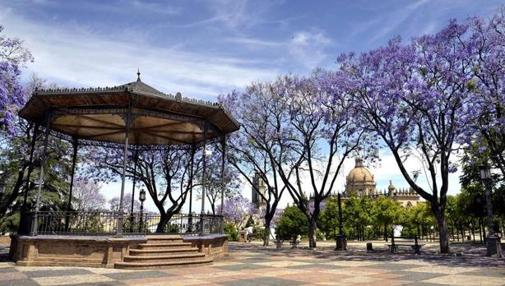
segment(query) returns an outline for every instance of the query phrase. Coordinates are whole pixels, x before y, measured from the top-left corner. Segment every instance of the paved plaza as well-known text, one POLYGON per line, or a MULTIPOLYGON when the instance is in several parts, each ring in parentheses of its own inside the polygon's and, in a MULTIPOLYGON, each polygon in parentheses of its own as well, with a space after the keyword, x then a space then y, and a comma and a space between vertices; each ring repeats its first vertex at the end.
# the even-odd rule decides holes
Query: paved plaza
POLYGON ((505 285, 505 261, 483 257, 479 254, 473 255, 471 253, 459 256, 443 256, 432 254, 428 251, 421 255, 417 256, 408 253, 391 255, 385 251, 369 254, 359 250, 353 250, 343 253, 336 253, 328 247, 313 251, 306 249, 287 249, 277 250, 272 248, 266 249, 254 244, 235 244, 231 243, 229 256, 210 265, 187 268, 182 267, 170 269, 140 270, 128 270, 93 268, 61 267, 16 267, 12 262, 0 262, 0 285, 152 285, 280 285, 427 285, 505 285))

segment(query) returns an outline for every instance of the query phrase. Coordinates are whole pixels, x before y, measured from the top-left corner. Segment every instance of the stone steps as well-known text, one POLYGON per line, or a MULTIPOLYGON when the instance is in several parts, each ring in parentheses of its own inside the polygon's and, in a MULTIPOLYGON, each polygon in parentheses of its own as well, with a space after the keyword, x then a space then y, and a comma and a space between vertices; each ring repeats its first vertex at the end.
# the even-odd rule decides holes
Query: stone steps
POLYGON ((210 263, 214 260, 208 257, 205 253, 199 252, 199 249, 191 246, 191 243, 183 241, 181 236, 164 236, 161 235, 157 236, 146 236, 147 242, 139 244, 137 249, 129 249, 129 254, 123 257, 123 261, 115 263, 115 268, 130 269, 149 269, 191 265, 198 265, 210 263))
POLYGON ((159 255, 153 256, 155 255, 147 256, 125 256, 123 260, 123 262, 140 262, 138 263, 147 262, 152 263, 152 262, 177 261, 182 261, 180 260, 189 261, 198 260, 202 258, 205 258, 205 254, 197 252, 197 253, 178 254, 166 255, 159 255))
POLYGON ((166 237, 157 236, 153 237, 149 237, 148 239, 148 243, 151 244, 159 244, 178 243, 183 243, 183 241, 181 237, 179 235, 178 237, 172 236, 166 237))
POLYGON ((163 254, 178 253, 198 252, 197 248, 190 247, 187 247, 183 248, 178 248, 158 249, 130 249, 130 255, 133 256, 147 256, 163 254))
POLYGON ((162 249, 179 247, 180 248, 191 247, 191 243, 182 242, 178 243, 174 242, 165 243, 167 242, 150 243, 149 241, 146 243, 139 244, 139 247, 142 249, 162 249))

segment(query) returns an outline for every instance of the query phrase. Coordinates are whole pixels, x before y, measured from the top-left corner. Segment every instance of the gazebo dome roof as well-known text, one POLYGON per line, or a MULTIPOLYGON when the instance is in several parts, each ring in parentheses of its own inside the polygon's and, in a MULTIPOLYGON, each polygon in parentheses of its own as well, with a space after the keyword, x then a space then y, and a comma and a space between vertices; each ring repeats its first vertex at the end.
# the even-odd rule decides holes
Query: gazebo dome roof
POLYGON ((129 144, 138 145, 153 145, 196 144, 203 141, 204 126, 207 126, 207 139, 216 138, 239 129, 239 125, 225 110, 222 106, 216 103, 182 97, 180 93, 173 95, 164 93, 142 82, 139 77, 136 81, 114 87, 96 88, 46 89, 40 89, 35 91, 32 97, 20 112, 20 116, 31 122, 38 123, 42 125, 46 122, 50 113, 50 129, 77 139, 108 142, 113 143, 123 143, 125 139, 127 117, 130 113, 130 122, 128 136, 129 144))

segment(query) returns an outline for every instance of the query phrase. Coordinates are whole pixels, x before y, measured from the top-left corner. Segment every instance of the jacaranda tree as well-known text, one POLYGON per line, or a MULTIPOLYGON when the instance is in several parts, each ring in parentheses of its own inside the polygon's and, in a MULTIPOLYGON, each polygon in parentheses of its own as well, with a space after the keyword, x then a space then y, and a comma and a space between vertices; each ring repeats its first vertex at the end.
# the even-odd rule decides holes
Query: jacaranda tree
MULTIPOLYGON (((130 164, 127 165, 126 173, 129 178, 135 177, 138 183, 143 185, 150 196, 160 215, 160 220, 157 227, 156 232, 163 232, 167 224, 174 214, 179 213, 184 205, 189 194, 190 188, 195 186, 198 182, 196 178, 200 170, 201 154, 196 154, 193 167, 193 172, 191 172, 191 151, 186 148, 182 148, 178 146, 167 146, 163 149, 141 150, 135 156, 135 151, 129 152, 129 160, 130 164)), ((90 148, 87 152, 88 156, 93 159, 90 163, 92 167, 86 168, 90 173, 90 175, 106 181, 114 180, 122 174, 123 166, 122 150, 110 149, 90 148)), ((129 210, 131 206, 131 197, 123 197, 123 210, 129 210)))
POLYGON ((241 195, 238 195, 231 198, 227 199, 224 203, 222 215, 226 221, 233 224, 237 229, 241 229, 245 224, 248 218, 257 211, 255 207, 249 200, 245 198, 241 195))
POLYGON ((334 78, 333 74, 322 71, 316 71, 311 77, 286 77, 280 80, 275 84, 280 85, 281 96, 285 102, 288 121, 281 124, 290 131, 289 137, 280 139, 284 150, 291 153, 292 158, 287 161, 274 160, 279 175, 296 205, 307 217, 309 224, 309 247, 316 248, 316 233, 322 202, 329 197, 334 188, 337 177, 341 172, 344 161, 354 153, 360 152, 364 154, 367 149, 364 138, 366 134, 359 121, 359 117, 355 116, 355 111, 349 93, 342 92, 338 79, 334 78), (294 178, 289 178, 292 173, 294 178))
POLYGON ((480 140, 478 144, 482 152, 487 152, 494 165, 501 170, 502 177, 505 177, 505 80, 504 76, 505 72, 505 12, 502 10, 488 21, 485 21, 479 18, 475 18, 470 21, 470 36, 465 39, 465 47, 470 50, 472 62, 472 74, 474 77, 470 83, 472 88, 474 109, 476 117, 473 125, 478 133, 469 133, 469 141, 480 140))
POLYGON ((347 78, 341 82, 354 97, 357 112, 367 122, 368 128, 382 140, 392 153, 401 172, 408 183, 418 194, 429 202, 437 220, 440 240, 440 252, 445 253, 449 252, 449 246, 445 213, 449 183, 449 174, 456 171, 454 153, 465 141, 473 112, 470 103, 472 68, 469 52, 465 45, 464 40, 468 27, 452 21, 449 25, 435 35, 426 35, 404 44, 398 39, 391 40, 386 46, 364 53, 360 56, 346 55, 340 57, 340 71, 347 78), (423 187, 416 180, 416 175, 406 168, 406 158, 418 157, 427 169, 429 187, 423 187))
POLYGON ((240 130, 230 135, 228 147, 229 152, 228 159, 229 163, 237 170, 265 204, 263 215, 265 230, 263 240, 265 246, 269 245, 270 231, 273 219, 277 211, 277 207, 286 188, 278 176, 276 162, 286 162, 290 154, 284 147, 290 136, 288 129, 284 128, 284 124, 288 120, 286 112, 286 106, 274 83, 253 83, 243 92, 235 91, 219 98, 223 104, 241 124, 240 130), (255 176, 259 176, 266 188, 265 193, 261 192, 255 181, 255 176))
POLYGON ((20 82, 20 66, 32 61, 34 60, 31 54, 23 45, 23 41, 16 38, 6 38, 1 34, 4 28, 0 25, 0 131, 7 132, 11 135, 16 132, 18 120, 17 115, 18 110, 24 105, 27 99, 27 95, 23 87, 20 82))

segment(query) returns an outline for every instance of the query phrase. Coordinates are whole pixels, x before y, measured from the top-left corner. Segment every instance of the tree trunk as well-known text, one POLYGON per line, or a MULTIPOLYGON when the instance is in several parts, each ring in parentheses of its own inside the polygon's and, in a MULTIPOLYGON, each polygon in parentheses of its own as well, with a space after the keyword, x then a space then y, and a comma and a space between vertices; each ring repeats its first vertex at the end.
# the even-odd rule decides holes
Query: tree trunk
POLYGON ((440 209, 437 209, 434 211, 437 222, 438 230, 439 234, 439 238, 440 252, 443 253, 449 253, 449 244, 447 226, 444 214, 444 212, 439 210, 440 209))
POLYGON ((479 230, 481 238, 481 243, 484 244, 486 240, 486 235, 485 226, 483 222, 483 219, 481 218, 479 218, 479 230))
POLYGON ((308 234, 309 242, 309 248, 313 249, 316 248, 316 235, 317 223, 315 218, 313 217, 312 216, 309 220, 309 230, 308 234))
POLYGON ((27 166, 23 166, 18 172, 18 174, 15 185, 13 187, 11 193, 8 194, 4 193, 5 197, 3 199, 0 195, 0 198, 2 198, 2 201, 0 201, 0 217, 2 217, 6 214, 12 203, 16 200, 19 195, 23 182, 24 174, 26 167, 27 166))
POLYGON ((157 226, 156 233, 164 233, 166 225, 166 224, 170 221, 171 215, 165 214, 160 214, 160 220, 157 226))
POLYGON ((472 219, 471 224, 472 222, 471 229, 471 234, 473 242, 474 244, 475 242, 475 237, 474 226, 475 228, 474 223, 472 219))
POLYGON ((387 228, 387 224, 385 222, 384 227, 384 239, 387 243, 388 241, 387 228))
POLYGON ((482 223, 480 219, 478 219, 479 226, 478 224, 479 230, 479 236, 480 242, 482 245, 483 241, 482 226, 482 223))
POLYGON ((263 238, 263 246, 267 246, 269 245, 270 235, 270 229, 271 219, 267 219, 265 216, 265 230, 263 238))

